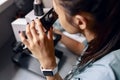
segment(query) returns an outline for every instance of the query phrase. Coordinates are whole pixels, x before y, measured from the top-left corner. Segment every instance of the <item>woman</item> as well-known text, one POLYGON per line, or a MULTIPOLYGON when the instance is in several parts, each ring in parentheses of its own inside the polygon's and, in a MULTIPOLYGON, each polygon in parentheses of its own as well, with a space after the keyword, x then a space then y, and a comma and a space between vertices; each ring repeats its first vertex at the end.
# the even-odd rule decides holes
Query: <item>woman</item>
MULTIPOLYGON (((75 70, 74 70, 68 75, 63 79, 66 80, 112 80, 119 79, 114 70, 115 70, 111 65, 113 60, 117 61, 118 62, 116 57, 115 56, 115 55, 119 55, 120 51, 119 49, 120 47, 120 29, 119 24, 120 20, 120 13, 119 9, 120 5, 120 1, 118 0, 53 0, 53 6, 55 11, 58 15, 60 23, 64 29, 68 32, 72 34, 78 33, 82 33, 85 36, 88 43, 88 47, 87 47, 83 44, 73 40, 67 37, 60 32, 59 31, 55 32, 61 34, 62 36, 61 42, 66 45, 69 49, 78 55, 79 55, 79 59, 80 59, 75 70)), ((57 65, 55 59, 53 41, 53 32, 52 27, 48 32, 48 34, 46 34, 41 23, 40 21, 39 23, 39 19, 35 19, 29 24, 27 24, 26 30, 27 40, 23 35, 23 33, 20 33, 21 40, 36 57, 39 61, 41 65, 40 67, 41 69, 45 75, 47 80, 63 80, 62 78, 57 71, 57 65), (48 69, 52 70, 50 72, 55 71, 55 73, 51 75, 48 70, 48 73, 47 71, 48 69), (35 26, 37 26, 38 30, 35 29, 35 26), (46 73, 44 73, 45 70, 46 73)))

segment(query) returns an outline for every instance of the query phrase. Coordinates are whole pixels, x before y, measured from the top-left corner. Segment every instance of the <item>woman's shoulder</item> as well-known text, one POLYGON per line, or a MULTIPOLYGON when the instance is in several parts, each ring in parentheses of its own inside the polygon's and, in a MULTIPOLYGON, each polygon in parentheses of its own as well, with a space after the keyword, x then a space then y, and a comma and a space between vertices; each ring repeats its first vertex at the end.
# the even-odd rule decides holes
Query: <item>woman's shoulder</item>
MULTIPOLYGON (((112 66, 111 68, 111 63, 112 65, 113 61, 116 61, 114 63, 118 62, 117 58, 118 59, 120 60, 120 49, 118 50, 116 50, 111 52, 107 55, 95 62, 90 66, 89 66, 82 72, 74 77, 74 79, 77 80, 75 78, 79 78, 83 80, 115 80, 116 76, 115 75, 112 66), (95 75, 97 76, 94 76, 95 75)), ((119 62, 120 64, 120 61, 119 62)), ((116 67, 115 68, 116 70, 116 67)))
MULTIPOLYGON (((112 80, 113 80, 118 77, 119 75, 120 77, 120 70, 119 66, 120 68, 120 49, 113 51, 108 54, 99 60, 94 63, 93 62, 93 67, 97 67, 96 66, 98 67, 99 65, 99 69, 100 67, 103 71, 104 69, 104 75, 106 72, 107 76, 108 74, 110 78, 111 76, 112 80), (118 75, 118 76, 117 77, 117 75, 118 75)), ((119 79, 116 80, 120 80, 120 78, 119 76, 119 78, 119 79)), ((102 73, 101 72, 101 74, 102 74, 102 73)))
POLYGON ((113 51, 108 54, 100 59, 93 64, 99 64, 108 65, 112 63, 114 61, 116 61, 120 60, 120 49, 113 51))

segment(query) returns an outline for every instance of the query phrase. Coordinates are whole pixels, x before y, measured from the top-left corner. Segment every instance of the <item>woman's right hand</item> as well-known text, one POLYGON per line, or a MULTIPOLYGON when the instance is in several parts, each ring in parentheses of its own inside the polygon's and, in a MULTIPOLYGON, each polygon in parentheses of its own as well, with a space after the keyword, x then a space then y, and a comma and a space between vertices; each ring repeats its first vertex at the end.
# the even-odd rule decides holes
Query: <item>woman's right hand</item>
POLYGON ((39 19, 37 19, 33 20, 30 24, 27 24, 26 31, 27 40, 25 37, 22 32, 21 34, 20 32, 20 36, 21 40, 27 47, 32 53, 40 62, 40 63, 43 68, 47 68, 49 69, 53 68, 57 66, 55 56, 54 47, 53 36, 53 32, 52 28, 49 30, 47 34, 46 33, 42 24, 39 19), (37 30, 36 28, 37 26, 37 30))

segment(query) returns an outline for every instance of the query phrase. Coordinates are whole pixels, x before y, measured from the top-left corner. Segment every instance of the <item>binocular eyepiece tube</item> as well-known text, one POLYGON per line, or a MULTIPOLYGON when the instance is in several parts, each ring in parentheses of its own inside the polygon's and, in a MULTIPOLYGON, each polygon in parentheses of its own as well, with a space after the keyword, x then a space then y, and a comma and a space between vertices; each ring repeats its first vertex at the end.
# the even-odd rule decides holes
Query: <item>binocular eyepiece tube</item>
POLYGON ((45 29, 48 30, 51 28, 54 23, 58 18, 58 16, 55 12, 53 8, 51 8, 48 12, 41 17, 40 20, 45 29))

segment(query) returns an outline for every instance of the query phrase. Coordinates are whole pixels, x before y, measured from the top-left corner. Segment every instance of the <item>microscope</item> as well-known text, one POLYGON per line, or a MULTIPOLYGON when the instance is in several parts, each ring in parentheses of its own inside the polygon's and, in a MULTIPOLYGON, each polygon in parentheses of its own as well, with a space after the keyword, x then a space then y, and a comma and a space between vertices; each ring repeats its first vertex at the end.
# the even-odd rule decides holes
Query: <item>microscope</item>
MULTIPOLYGON (((28 70, 30 70, 30 71, 35 73, 41 76, 42 77, 44 77, 40 70, 40 63, 38 61, 32 54, 25 45, 21 42, 16 42, 13 47, 14 56, 13 54, 12 59, 12 60, 15 64, 16 65, 17 65, 28 70)), ((58 17, 53 8, 51 8, 48 12, 41 17, 40 20, 42 24, 46 30, 47 31, 49 30, 57 19, 58 17)), ((63 52, 55 48, 55 51, 56 61, 59 65, 59 63, 62 58, 63 54, 63 52)), ((54 33, 54 45, 55 47, 61 38, 61 35, 54 33)))

